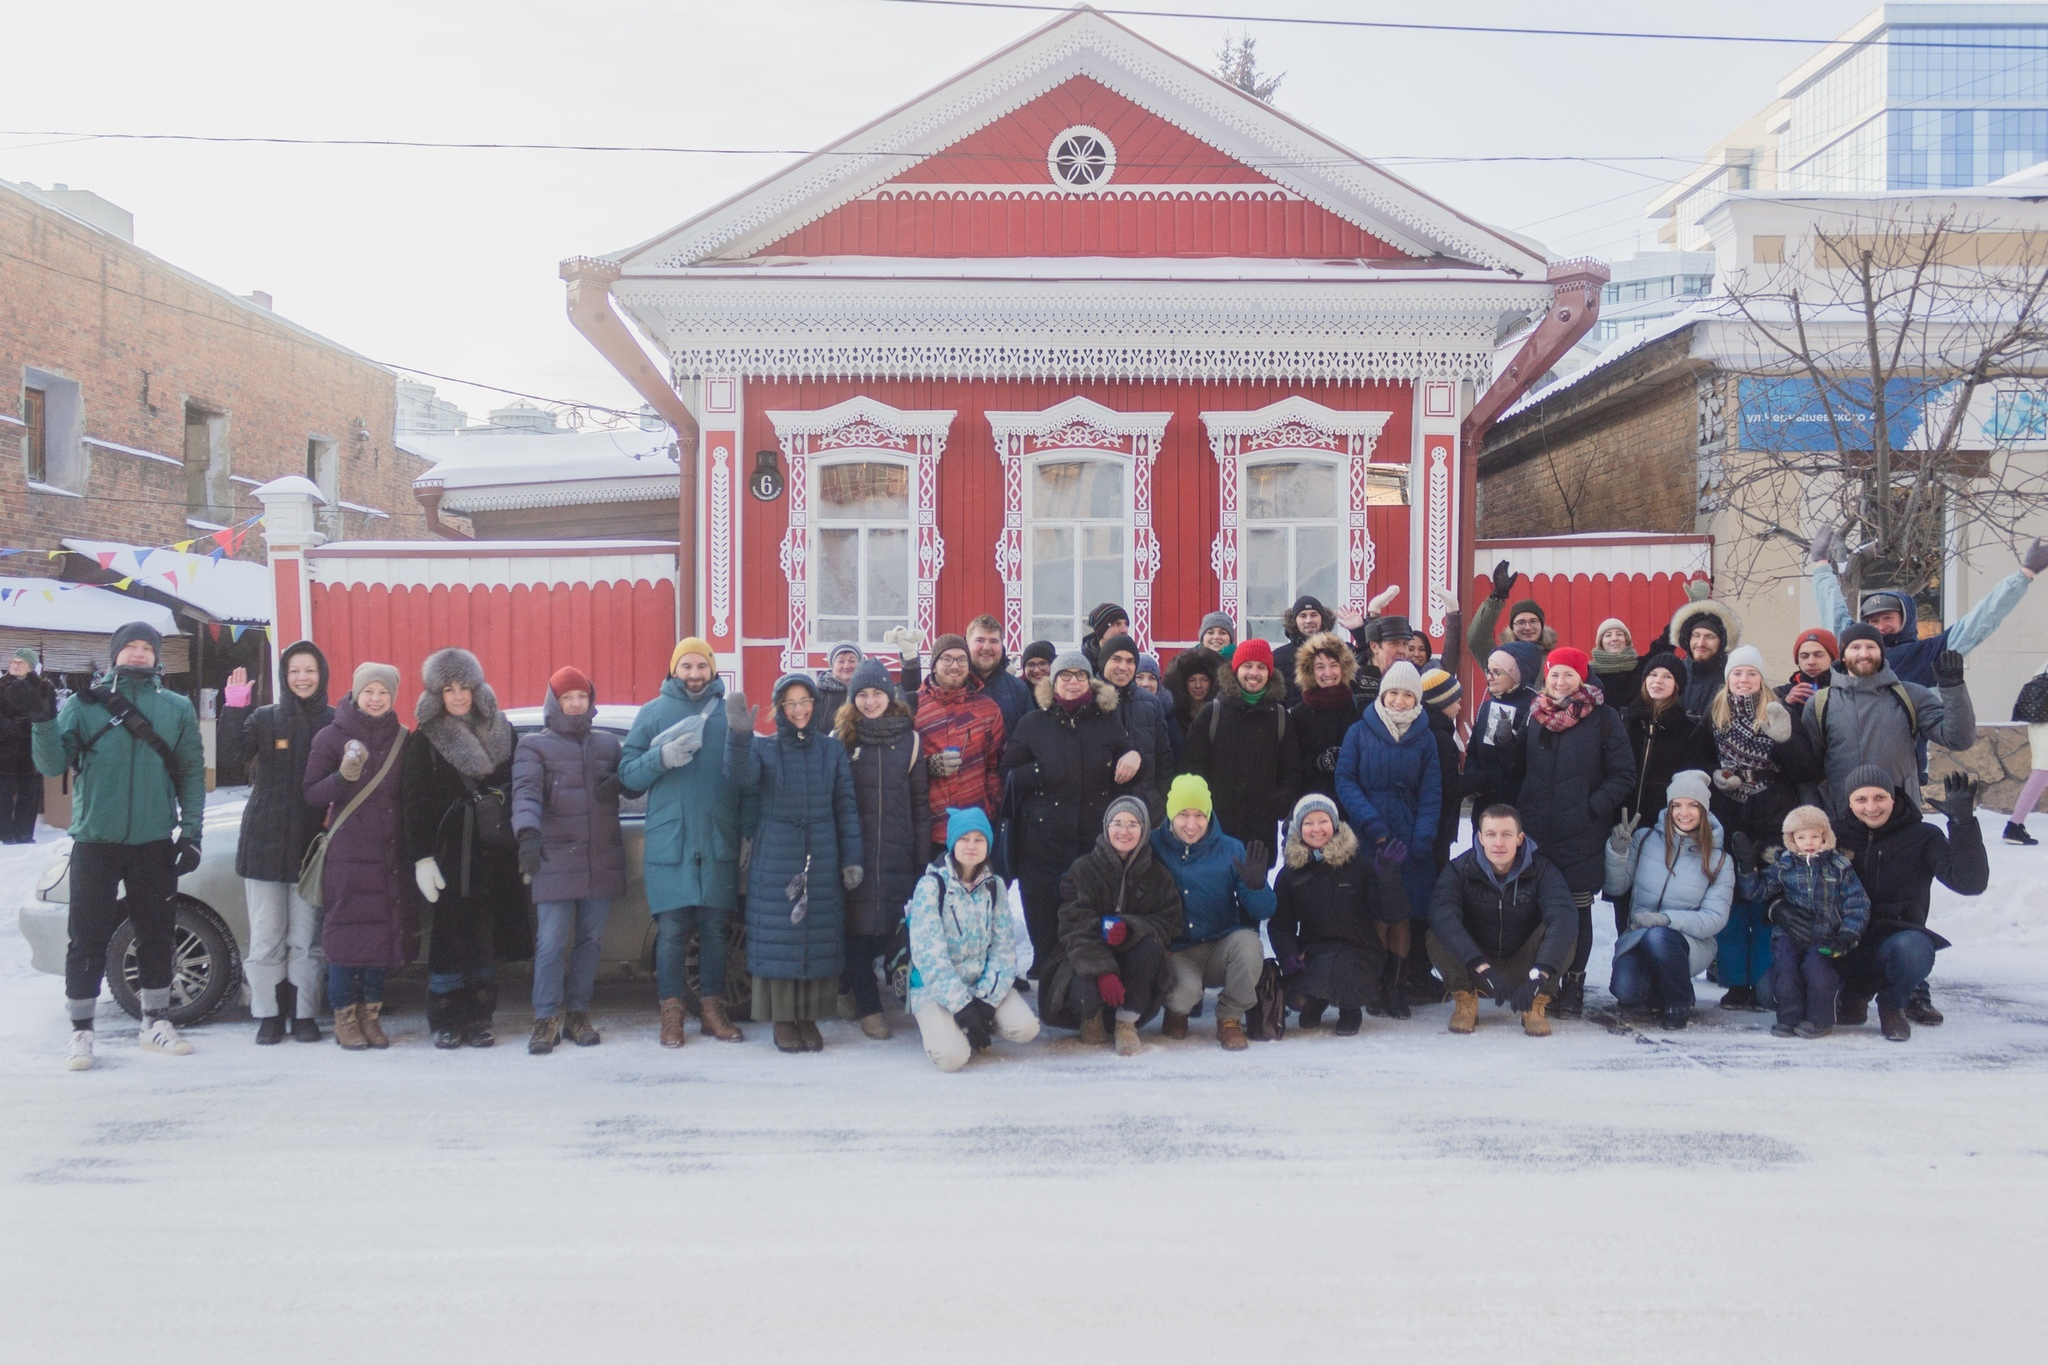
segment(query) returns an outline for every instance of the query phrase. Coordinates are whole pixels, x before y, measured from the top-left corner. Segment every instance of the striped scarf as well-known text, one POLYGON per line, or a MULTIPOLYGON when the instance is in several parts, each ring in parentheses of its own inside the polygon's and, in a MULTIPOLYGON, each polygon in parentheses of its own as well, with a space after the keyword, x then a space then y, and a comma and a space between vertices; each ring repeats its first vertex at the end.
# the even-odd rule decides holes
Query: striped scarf
POLYGON ((1598 687, 1586 685, 1561 702, 1554 699, 1547 691, 1539 693, 1530 710, 1531 718, 1547 730, 1560 733, 1571 728, 1591 714, 1604 700, 1604 695, 1598 687))

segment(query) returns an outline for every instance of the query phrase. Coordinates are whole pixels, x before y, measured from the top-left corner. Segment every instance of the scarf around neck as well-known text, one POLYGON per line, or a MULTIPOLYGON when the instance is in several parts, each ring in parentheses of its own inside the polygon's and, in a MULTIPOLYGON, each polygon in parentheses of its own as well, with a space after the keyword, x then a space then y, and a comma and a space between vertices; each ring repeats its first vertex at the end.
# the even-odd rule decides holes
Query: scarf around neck
POLYGON ((1531 717, 1545 729, 1555 733, 1560 733, 1570 729, 1591 714, 1604 700, 1604 695, 1598 687, 1586 685, 1561 702, 1556 700, 1546 691, 1538 694, 1530 712, 1531 717))
POLYGON ((1374 699, 1372 706, 1397 743, 1403 740, 1407 731, 1424 713, 1424 708, 1419 705, 1405 712, 1398 712, 1387 708, 1383 694, 1374 699))
POLYGON ((1715 730, 1718 755, 1722 766, 1737 774, 1743 780, 1739 795, 1744 800, 1766 789, 1768 776, 1778 769, 1772 740, 1757 728, 1760 694, 1747 697, 1729 696, 1730 718, 1728 725, 1715 730))
POLYGON ((1632 650, 1610 651, 1596 648, 1590 655, 1593 670, 1597 673, 1624 673, 1635 669, 1642 661, 1632 650))
POLYGON ((1311 710, 1326 711, 1341 710, 1352 703, 1354 696, 1352 689, 1342 684, 1330 686, 1312 686, 1302 692, 1303 701, 1311 710))

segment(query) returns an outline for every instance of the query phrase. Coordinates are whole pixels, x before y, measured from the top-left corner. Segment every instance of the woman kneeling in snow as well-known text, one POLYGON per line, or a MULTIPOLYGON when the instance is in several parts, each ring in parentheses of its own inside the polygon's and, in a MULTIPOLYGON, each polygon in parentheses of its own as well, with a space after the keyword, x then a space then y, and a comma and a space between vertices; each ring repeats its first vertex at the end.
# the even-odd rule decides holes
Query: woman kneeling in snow
POLYGON ((1012 987, 1017 974, 1013 925, 1004 886, 987 864, 993 830, 980 808, 947 809, 947 854, 935 860, 919 881, 908 906, 910 948, 909 1005, 928 1055, 942 1071, 958 1071, 975 1052, 989 1049, 994 1033, 1011 1042, 1028 1042, 1038 1034, 1039 1021, 1012 987))
POLYGON ((1728 923, 1738 872, 1724 842, 1723 826, 1709 811, 1711 785, 1705 771, 1689 770, 1674 774, 1667 786, 1667 804, 1661 820, 1638 832, 1634 816, 1614 826, 1605 853, 1605 891, 1610 899, 1629 897, 1629 926, 1617 939, 1613 953, 1610 989, 1622 1009, 1658 1013, 1665 1029, 1683 1029, 1689 1020, 1695 997, 1692 978, 1716 958, 1716 937, 1728 923))
POLYGON ((1298 1010, 1302 1029, 1317 1028, 1325 1007, 1337 1007, 1336 1033, 1349 1037, 1360 1030, 1363 1007, 1382 998, 1382 965, 1388 953, 1381 941, 1383 907, 1407 917, 1406 903, 1386 907, 1367 864, 1358 857, 1360 843, 1351 828, 1340 821, 1334 801, 1313 792, 1295 804, 1284 852, 1285 865, 1275 885, 1277 909, 1267 929, 1286 981, 1287 1001, 1298 1010))

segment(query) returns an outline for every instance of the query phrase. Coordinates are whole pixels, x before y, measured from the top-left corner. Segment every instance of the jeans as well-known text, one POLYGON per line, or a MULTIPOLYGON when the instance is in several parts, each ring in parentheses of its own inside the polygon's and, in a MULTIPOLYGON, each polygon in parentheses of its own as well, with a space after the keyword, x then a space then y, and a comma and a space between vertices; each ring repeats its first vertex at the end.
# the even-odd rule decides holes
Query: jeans
POLYGON ((1690 963, 1690 943, 1678 930, 1662 926, 1650 928, 1636 944, 1613 960, 1610 989, 1619 1004, 1634 1007, 1666 1008, 1679 1005, 1691 1006, 1695 1000, 1690 963))
POLYGON ((428 987, 430 994, 448 994, 461 990, 465 985, 490 983, 495 981, 496 971, 495 966, 489 965, 465 971, 434 972, 430 974, 428 987))
POLYGON ((859 1017, 881 1014, 882 1008, 875 961, 889 952, 893 942, 893 935, 868 935, 848 934, 846 941, 846 963, 842 973, 842 983, 853 998, 859 1017))
POLYGON ((382 1003, 387 973, 383 967, 345 967, 329 964, 327 968, 327 991, 330 1007, 338 1011, 351 1005, 363 1003, 382 1003))
POLYGON ((536 903, 537 933, 533 972, 532 1005, 536 1018, 553 1018, 564 1009, 566 957, 566 1008, 580 1013, 589 1010, 599 961, 600 939, 610 911, 610 898, 579 899, 536 903))
MULTIPOLYGON (((1118 964, 1118 975, 1125 987, 1125 1001, 1116 1011, 1117 1017, 1135 1023, 1149 1015, 1159 1004, 1156 986, 1166 949, 1155 935, 1147 935, 1110 949, 1118 964)), ((1074 1010, 1077 1025, 1092 1015, 1099 1015, 1104 1006, 1096 979, 1076 973, 1069 991, 1068 999, 1074 1010)))
POLYGON ((0 843, 28 843, 33 841, 37 818, 41 805, 44 778, 35 774, 20 775, 0 775, 0 843))
POLYGON ((1800 945, 1782 930, 1773 932, 1771 979, 1773 1002, 1778 1024, 1790 1028, 1804 1021, 1831 1028, 1836 1019, 1836 1001, 1843 984, 1832 960, 1820 953, 1817 945, 1800 945))
POLYGON ((1164 1005, 1172 1014, 1188 1015, 1202 999, 1206 985, 1220 985, 1216 1015, 1218 1023, 1241 1022, 1244 1014, 1256 1004, 1258 981, 1266 958, 1258 932, 1240 927, 1219 939, 1172 950, 1170 960, 1175 978, 1164 1005))
POLYGON ((1734 900, 1726 926, 1717 937, 1718 983, 1725 988, 1758 986, 1767 979, 1771 966, 1771 928, 1765 917, 1767 903, 1739 898, 1734 900))
POLYGON ((700 997, 724 997, 729 935, 730 912, 713 907, 695 906, 657 912, 656 977, 659 1000, 682 999, 687 991, 684 975, 687 938, 694 926, 699 936, 698 992, 700 997))
MULTIPOLYGON (((915 1016, 927 1055, 942 1072, 953 1072, 961 1069, 971 1057, 971 1044, 950 1013, 940 1004, 925 1004, 915 1016)), ((1007 990, 995 1007, 994 1034, 1006 1041, 1022 1043, 1035 1038, 1040 1028, 1039 1020, 1015 990, 1007 990)))
POLYGON ((141 1001, 146 1014, 168 1011, 174 941, 175 911, 172 899, 176 884, 174 843, 168 839, 144 844, 76 842, 70 860, 69 938, 65 971, 67 1000, 73 1021, 91 1021, 106 971, 109 941, 125 917, 134 927, 141 1001), (117 901, 116 888, 125 882, 126 898, 117 901))
POLYGON ((316 943, 321 911, 300 897, 296 883, 244 879, 249 922, 249 942, 244 964, 252 1017, 262 1019, 279 1013, 278 987, 289 980, 296 992, 297 1017, 315 1018, 326 963, 316 943))
POLYGON ((1903 1009, 1914 990, 1925 982, 1935 962, 1936 949, 1932 938, 1921 929, 1909 929, 1891 934, 1878 945, 1874 954, 1860 951, 1843 960, 1837 968, 1843 978, 1844 993, 1852 997, 1867 998, 1874 994, 1883 1005, 1895 1009, 1903 1009))

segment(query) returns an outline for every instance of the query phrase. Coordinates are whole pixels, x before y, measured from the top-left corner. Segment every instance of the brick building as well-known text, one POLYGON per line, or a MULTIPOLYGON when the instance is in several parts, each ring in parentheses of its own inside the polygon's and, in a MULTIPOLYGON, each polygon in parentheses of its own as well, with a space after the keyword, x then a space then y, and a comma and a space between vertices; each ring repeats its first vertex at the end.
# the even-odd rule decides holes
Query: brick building
MULTIPOLYGON (((84 191, 41 191, 0 181, 0 375, 15 392, 0 401, 0 546, 55 549, 66 537, 154 546, 180 541, 257 513, 249 489, 287 473, 310 476, 328 498, 324 527, 331 536, 418 538, 428 534, 410 486, 425 464, 394 446, 395 377, 389 370, 272 312, 266 295, 237 296, 134 246, 128 214, 84 191)), ((0 559, 0 574, 50 573, 50 562, 34 555, 0 559)), ((250 536, 239 556, 261 560, 262 538, 250 536)))

